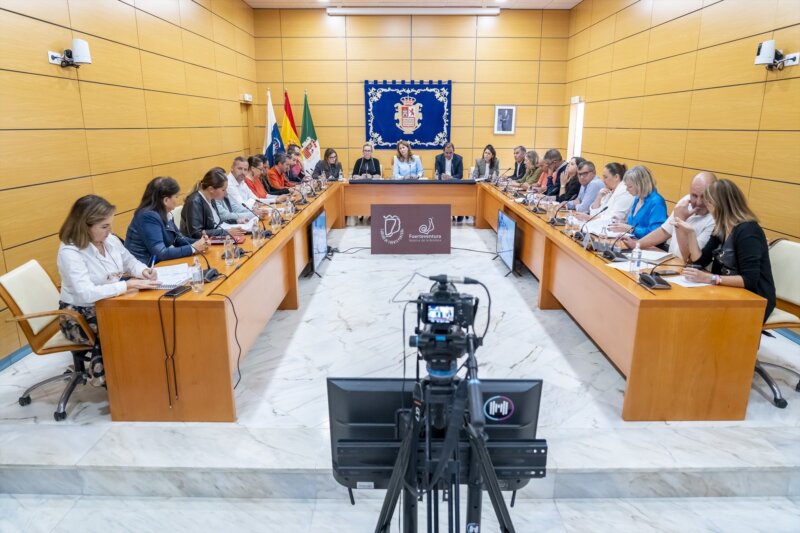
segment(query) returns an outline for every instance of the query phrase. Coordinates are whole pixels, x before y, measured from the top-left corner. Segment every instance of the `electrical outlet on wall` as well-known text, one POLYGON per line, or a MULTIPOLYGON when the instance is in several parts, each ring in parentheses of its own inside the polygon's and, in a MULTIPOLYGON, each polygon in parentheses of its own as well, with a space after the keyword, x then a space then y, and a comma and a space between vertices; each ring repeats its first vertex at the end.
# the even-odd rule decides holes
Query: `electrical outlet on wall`
POLYGON ((48 57, 49 63, 53 64, 60 65, 62 60, 62 55, 60 52, 48 51, 48 57))
POLYGON ((792 54, 788 54, 785 58, 783 62, 784 67, 793 66, 797 66, 800 62, 800 53, 794 53, 792 54))

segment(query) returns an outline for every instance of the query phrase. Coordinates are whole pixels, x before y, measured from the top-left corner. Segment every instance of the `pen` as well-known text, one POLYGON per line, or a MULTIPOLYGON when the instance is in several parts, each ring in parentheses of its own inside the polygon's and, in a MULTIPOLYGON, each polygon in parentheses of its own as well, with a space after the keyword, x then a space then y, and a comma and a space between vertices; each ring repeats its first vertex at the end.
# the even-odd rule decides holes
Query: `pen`
POLYGON ((150 269, 151 271, 154 267, 154 265, 156 260, 156 256, 154 254, 151 258, 150 269))

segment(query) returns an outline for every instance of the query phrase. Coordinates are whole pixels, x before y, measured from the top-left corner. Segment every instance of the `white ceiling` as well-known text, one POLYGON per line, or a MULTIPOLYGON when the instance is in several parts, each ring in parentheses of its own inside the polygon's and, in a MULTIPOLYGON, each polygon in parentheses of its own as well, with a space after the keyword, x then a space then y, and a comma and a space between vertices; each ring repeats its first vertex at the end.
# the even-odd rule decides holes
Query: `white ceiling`
POLYGON ((424 0, 243 0, 253 8, 313 8, 336 7, 499 7, 503 9, 570 9, 578 4, 581 0, 439 0, 431 2, 424 0))

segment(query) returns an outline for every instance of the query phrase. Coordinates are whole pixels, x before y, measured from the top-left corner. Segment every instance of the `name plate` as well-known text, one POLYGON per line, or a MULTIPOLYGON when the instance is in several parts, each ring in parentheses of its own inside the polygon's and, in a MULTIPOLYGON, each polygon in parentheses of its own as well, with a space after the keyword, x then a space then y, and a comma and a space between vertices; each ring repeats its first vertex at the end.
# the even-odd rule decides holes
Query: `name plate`
POLYGON ((391 205, 374 203, 371 207, 371 254, 449 254, 451 243, 451 206, 447 204, 397 204, 391 205))

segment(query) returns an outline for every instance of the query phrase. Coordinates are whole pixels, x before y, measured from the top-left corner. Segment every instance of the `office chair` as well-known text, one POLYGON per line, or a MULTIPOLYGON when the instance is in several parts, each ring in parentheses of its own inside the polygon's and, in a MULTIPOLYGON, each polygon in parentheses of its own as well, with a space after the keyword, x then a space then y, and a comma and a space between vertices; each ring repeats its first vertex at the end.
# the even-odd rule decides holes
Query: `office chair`
POLYGON ((30 393, 47 384, 60 381, 69 381, 59 400, 54 416, 56 422, 66 419, 66 406, 72 393, 78 384, 85 384, 89 376, 84 363, 88 360, 95 343, 95 336, 84 317, 76 311, 64 309, 59 311, 59 291, 49 276, 36 260, 31 260, 0 277, 0 297, 5 302, 13 316, 6 321, 16 321, 23 332, 33 352, 38 355, 43 355, 71 351, 73 358, 73 369, 61 374, 47 379, 28 388, 19 399, 19 403, 22 407, 31 403, 30 393), (61 331, 59 325, 59 316, 70 316, 78 323, 88 340, 85 344, 76 344, 66 338, 61 331))
MULTIPOLYGON (((769 255, 776 289, 777 305, 765 322, 763 329, 765 334, 770 330, 782 328, 800 328, 800 282, 800 278, 797 274, 797 266, 800 261, 800 243, 793 242, 785 239, 777 239, 770 244, 769 255), (782 306, 797 314, 779 308, 782 306)), ((766 383, 770 388, 773 394, 773 403, 780 408, 787 407, 787 401, 782 397, 780 389, 764 367, 776 368, 793 374, 799 380, 794 389, 800 393, 800 372, 782 365, 757 360, 755 371, 766 383)))
POLYGON ((181 221, 182 211, 184 207, 184 206, 183 204, 178 206, 172 211, 173 219, 173 220, 179 229, 181 225, 181 221))

